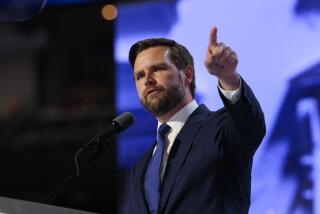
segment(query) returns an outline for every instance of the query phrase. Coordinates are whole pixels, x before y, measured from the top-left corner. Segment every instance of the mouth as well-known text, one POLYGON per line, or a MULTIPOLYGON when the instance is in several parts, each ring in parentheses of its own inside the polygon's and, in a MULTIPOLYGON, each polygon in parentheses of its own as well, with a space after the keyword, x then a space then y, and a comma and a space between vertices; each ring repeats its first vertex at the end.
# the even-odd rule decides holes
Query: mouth
POLYGON ((146 97, 155 95, 156 94, 160 92, 161 90, 154 88, 152 89, 148 89, 146 93, 146 97))

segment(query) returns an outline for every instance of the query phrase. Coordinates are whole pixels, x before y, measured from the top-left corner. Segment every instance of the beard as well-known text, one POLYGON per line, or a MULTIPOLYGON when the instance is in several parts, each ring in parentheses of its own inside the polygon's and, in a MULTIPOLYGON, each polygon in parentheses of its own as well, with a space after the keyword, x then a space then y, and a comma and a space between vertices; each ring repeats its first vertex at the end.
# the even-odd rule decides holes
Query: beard
POLYGON ((170 87, 166 89, 164 87, 160 86, 155 89, 157 89, 157 93, 155 95, 151 95, 151 97, 148 97, 148 95, 144 95, 142 99, 140 99, 140 103, 143 105, 144 109, 152 114, 152 115, 157 116, 161 116, 165 114, 175 107, 182 99, 185 95, 184 86, 182 79, 179 78, 179 84, 170 87))

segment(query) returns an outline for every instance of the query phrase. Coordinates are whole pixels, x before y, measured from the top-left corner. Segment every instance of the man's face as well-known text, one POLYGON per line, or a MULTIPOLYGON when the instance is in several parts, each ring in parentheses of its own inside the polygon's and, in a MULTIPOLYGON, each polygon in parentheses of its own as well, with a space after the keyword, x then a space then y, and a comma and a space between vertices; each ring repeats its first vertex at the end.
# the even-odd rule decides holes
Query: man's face
POLYGON ((169 51, 168 47, 159 46, 155 47, 149 48, 139 53, 135 61, 134 70, 134 76, 136 87, 141 104, 143 105, 145 109, 155 116, 162 116, 178 104, 185 95, 185 88, 183 71, 179 71, 175 65, 171 61, 169 55, 169 51))

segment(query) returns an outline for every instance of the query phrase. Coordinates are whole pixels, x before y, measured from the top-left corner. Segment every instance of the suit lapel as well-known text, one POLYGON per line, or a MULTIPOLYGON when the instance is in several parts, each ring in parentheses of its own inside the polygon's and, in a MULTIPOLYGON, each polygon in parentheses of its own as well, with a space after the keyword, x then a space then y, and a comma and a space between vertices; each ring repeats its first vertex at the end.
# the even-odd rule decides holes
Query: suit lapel
POLYGON ((162 185, 161 197, 160 200, 159 213, 162 213, 167 203, 177 177, 192 146, 194 139, 200 128, 203 124, 209 112, 209 111, 204 105, 200 105, 195 111, 189 118, 186 122, 184 126, 176 138, 172 149, 170 153, 162 185))

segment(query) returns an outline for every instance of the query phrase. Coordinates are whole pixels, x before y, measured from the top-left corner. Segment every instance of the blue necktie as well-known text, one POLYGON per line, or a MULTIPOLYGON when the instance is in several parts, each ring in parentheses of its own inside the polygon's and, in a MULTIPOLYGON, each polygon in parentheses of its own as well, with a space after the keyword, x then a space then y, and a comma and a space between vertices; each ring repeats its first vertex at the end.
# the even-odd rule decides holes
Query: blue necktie
POLYGON ((145 179, 144 183, 146 196, 149 207, 151 214, 156 214, 158 211, 158 207, 160 196, 160 173, 161 161, 164 147, 165 143, 165 136, 171 128, 167 124, 163 123, 159 128, 157 138, 157 145, 156 150, 150 160, 147 170, 146 169, 145 179))

